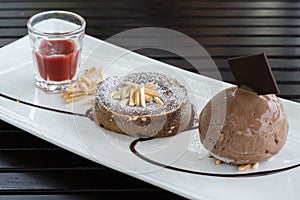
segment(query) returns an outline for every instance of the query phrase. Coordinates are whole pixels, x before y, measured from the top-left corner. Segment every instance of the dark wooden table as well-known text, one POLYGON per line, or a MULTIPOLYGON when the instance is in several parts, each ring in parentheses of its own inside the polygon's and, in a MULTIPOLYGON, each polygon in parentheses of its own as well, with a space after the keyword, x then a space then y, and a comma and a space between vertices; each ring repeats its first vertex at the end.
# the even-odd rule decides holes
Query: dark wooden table
MULTIPOLYGON (((151 1, 129 0, 106 0, 98 1, 64 0, 40 1, 30 0, 10 1, 0 0, 0 47, 4 46, 22 37, 27 34, 26 22, 29 17, 38 12, 57 9, 75 12, 83 16, 87 21, 87 34, 103 40, 117 33, 134 28, 151 26, 168 28, 179 31, 193 38, 206 48, 218 66, 224 81, 234 83, 230 70, 226 61, 228 57, 266 52, 271 63, 272 68, 281 91, 279 96, 300 103, 300 3, 287 1, 243 1, 159 0, 151 1)), ((129 199, 140 199, 146 197, 158 199, 183 199, 181 197, 152 185, 125 175, 80 157, 40 139, 3 121, 0 121, 0 199, 112 199, 116 198, 129 199)), ((184 59, 170 53, 152 49, 139 51, 139 53, 190 71, 195 71, 184 59)))

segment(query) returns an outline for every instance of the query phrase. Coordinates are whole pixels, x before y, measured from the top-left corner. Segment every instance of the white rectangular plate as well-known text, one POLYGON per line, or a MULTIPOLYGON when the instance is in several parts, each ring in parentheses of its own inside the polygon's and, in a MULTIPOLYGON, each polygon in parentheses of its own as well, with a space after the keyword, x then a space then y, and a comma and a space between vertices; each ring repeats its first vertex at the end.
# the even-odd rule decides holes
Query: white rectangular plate
MULTIPOLYGON (((235 166, 225 165, 216 166, 213 159, 206 158, 199 153, 200 145, 197 128, 168 138, 162 138, 145 141, 139 141, 135 138, 110 132, 99 127, 92 121, 86 117, 77 115, 71 115, 70 113, 84 114, 92 106, 85 103, 86 99, 72 104, 65 104, 58 94, 46 94, 35 87, 31 53, 28 35, 21 39, 0 49, 0 118, 36 136, 93 161, 155 185, 185 197, 193 199, 278 199, 300 199, 300 171, 299 167, 300 159, 300 125, 299 120, 300 104, 281 99, 287 112, 290 128, 287 141, 282 151, 270 161, 261 163, 257 171, 250 170, 240 173, 235 166), (147 160, 143 159, 135 154, 135 150, 147 160), (134 152, 130 149, 130 145, 135 148, 134 152)), ((208 99, 221 90, 232 85, 214 79, 188 72, 137 54, 86 35, 84 45, 81 72, 92 66, 104 67, 104 77, 115 75, 123 75, 135 71, 156 71, 174 77, 187 86, 193 102, 196 106, 198 115, 208 99)))

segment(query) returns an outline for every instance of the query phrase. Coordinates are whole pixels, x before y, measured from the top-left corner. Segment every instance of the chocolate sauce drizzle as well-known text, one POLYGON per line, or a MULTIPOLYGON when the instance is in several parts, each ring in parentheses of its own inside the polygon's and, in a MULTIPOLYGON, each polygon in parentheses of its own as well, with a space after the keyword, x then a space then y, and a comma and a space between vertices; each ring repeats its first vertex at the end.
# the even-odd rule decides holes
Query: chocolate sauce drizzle
POLYGON ((23 104, 34 107, 41 109, 42 109, 46 110, 60 113, 65 114, 79 116, 86 117, 86 115, 84 114, 77 113, 66 111, 56 109, 43 106, 34 104, 24 101, 21 100, 13 97, 11 97, 7 95, 0 93, 0 97, 3 97, 9 100, 23 104))
POLYGON ((295 168, 300 167, 300 163, 292 166, 272 170, 268 170, 256 172, 247 173, 239 174, 226 174, 210 173, 185 169, 163 164, 154 160, 150 159, 143 155, 136 149, 136 145, 140 142, 149 141, 147 140, 155 139, 153 138, 141 138, 134 140, 130 145, 130 149, 135 155, 144 160, 157 166, 176 171, 192 174, 198 175, 215 177, 232 178, 237 178, 252 177, 256 177, 270 175, 290 170, 295 168))

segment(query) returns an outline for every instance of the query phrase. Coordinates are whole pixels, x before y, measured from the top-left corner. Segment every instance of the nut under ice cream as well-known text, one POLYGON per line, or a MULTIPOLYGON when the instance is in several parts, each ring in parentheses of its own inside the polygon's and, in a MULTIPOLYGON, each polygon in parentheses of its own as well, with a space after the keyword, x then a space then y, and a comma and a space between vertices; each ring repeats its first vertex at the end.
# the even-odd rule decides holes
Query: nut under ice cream
POLYGON ((206 149, 211 151, 212 155, 216 158, 225 162, 238 165, 243 164, 251 164, 266 160, 277 154, 281 150, 285 143, 288 131, 288 123, 286 114, 282 104, 275 94, 262 95, 237 87, 231 87, 217 94, 207 103, 200 114, 199 121, 199 129, 201 142, 206 149), (212 115, 212 106, 218 106, 221 101, 225 107, 218 107, 213 112, 223 109, 224 115, 220 114, 212 115), (207 138, 216 138, 217 141, 207 140, 207 138))

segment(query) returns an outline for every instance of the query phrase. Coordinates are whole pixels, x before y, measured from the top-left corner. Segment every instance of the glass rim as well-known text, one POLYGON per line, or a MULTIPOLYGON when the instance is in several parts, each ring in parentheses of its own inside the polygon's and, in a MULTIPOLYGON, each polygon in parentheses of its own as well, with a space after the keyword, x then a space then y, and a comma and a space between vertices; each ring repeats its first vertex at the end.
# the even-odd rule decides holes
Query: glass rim
MULTIPOLYGON (((27 24, 28 31, 39 35, 44 35, 59 36, 63 36, 72 35, 81 32, 85 29, 86 23, 86 22, 84 19, 84 18, 77 14, 72 12, 60 10, 53 10, 51 11, 47 11, 38 13, 32 16, 28 19, 27 24), (33 27, 32 22, 37 18, 42 16, 43 15, 50 15, 52 14, 60 14, 69 15, 73 17, 81 22, 80 27, 75 29, 71 31, 59 32, 60 33, 52 32, 42 31, 33 27)), ((58 17, 57 19, 59 19, 58 17)))

